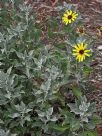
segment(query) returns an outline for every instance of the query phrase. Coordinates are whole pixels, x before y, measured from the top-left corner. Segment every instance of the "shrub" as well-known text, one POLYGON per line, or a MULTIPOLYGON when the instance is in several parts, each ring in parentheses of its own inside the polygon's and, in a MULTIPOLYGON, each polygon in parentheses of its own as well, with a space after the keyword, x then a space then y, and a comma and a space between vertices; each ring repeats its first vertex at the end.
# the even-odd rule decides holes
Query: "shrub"
POLYGON ((54 136, 96 136, 95 127, 98 122, 98 117, 94 114, 95 110, 95 104, 89 102, 85 96, 87 91, 91 91, 86 84, 87 84, 89 80, 88 77, 91 71, 90 63, 92 59, 93 55, 92 56, 91 42, 87 35, 82 35, 75 30, 82 25, 79 14, 72 5, 65 4, 64 6, 59 6, 55 8, 56 12, 60 12, 60 15, 54 17, 48 16, 46 37, 48 41, 46 45, 46 39, 42 40, 42 32, 41 23, 37 19, 37 13, 34 14, 32 5, 22 1, 17 1, 9 0, 7 1, 2 1, 2 6, 0 12, 0 20, 1 24, 0 29, 1 29, 0 36, 0 136, 19 136, 23 135, 40 136, 45 136, 49 135, 54 136))

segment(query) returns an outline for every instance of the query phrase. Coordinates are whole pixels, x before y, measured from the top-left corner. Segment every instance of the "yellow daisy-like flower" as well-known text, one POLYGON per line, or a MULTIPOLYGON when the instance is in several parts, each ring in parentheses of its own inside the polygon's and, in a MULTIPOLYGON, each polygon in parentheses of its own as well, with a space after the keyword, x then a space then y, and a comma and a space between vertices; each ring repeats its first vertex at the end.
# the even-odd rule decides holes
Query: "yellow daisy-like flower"
POLYGON ((73 53, 73 55, 77 58, 75 59, 79 61, 77 62, 81 62, 84 61, 86 56, 90 57, 91 53, 90 55, 91 50, 87 50, 87 44, 86 44, 82 42, 74 46, 73 53))
POLYGON ((66 11, 63 16, 62 18, 62 22, 67 25, 68 24, 69 24, 75 21, 78 15, 77 13, 72 11, 73 10, 66 10, 66 11))

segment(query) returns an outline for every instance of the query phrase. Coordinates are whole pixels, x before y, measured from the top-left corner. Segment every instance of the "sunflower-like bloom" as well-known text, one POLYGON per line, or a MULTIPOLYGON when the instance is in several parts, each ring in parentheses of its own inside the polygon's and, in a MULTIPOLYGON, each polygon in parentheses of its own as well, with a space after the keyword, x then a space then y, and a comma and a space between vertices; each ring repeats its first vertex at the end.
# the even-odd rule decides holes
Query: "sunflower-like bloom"
POLYGON ((84 61, 86 56, 89 57, 90 57, 91 53, 90 55, 91 50, 87 50, 87 44, 86 44, 82 42, 78 44, 73 47, 74 48, 73 51, 73 55, 77 58, 75 59, 79 61, 77 62, 81 62, 84 61))
POLYGON ((63 16, 62 18, 62 22, 67 25, 67 24, 71 23, 75 21, 78 15, 77 13, 72 11, 73 10, 66 10, 66 11, 63 16))

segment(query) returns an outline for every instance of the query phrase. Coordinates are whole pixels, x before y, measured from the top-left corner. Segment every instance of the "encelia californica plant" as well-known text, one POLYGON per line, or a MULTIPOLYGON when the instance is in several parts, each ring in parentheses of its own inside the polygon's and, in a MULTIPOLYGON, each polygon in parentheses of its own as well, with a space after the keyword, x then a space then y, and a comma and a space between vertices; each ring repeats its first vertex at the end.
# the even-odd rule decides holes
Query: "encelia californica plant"
POLYGON ((88 101, 85 95, 87 91, 91 92, 92 91, 88 86, 89 77, 91 70, 90 63, 93 57, 92 46, 92 42, 84 32, 80 15, 78 11, 71 5, 64 3, 64 6, 59 6, 55 8, 55 11, 59 13, 57 16, 48 16, 47 21, 47 27, 46 36, 48 41, 43 40, 41 23, 37 19, 37 13, 33 13, 33 8, 31 4, 28 4, 22 0, 2 0, 0 3, 1 4, 0 11, 0 136, 68 136, 96 136, 95 127, 99 120, 95 113, 95 104, 88 101))

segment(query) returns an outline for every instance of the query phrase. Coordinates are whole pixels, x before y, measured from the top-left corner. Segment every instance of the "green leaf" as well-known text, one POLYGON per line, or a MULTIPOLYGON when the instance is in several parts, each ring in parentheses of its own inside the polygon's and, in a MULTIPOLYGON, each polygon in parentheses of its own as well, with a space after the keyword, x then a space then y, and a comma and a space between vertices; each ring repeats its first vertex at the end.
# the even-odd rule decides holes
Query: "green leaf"
POLYGON ((74 119, 70 121, 70 129, 71 131, 75 131, 79 130, 80 126, 80 121, 75 119, 74 119))
POLYGON ((80 133, 79 136, 97 136, 97 134, 94 130, 92 131, 85 131, 80 133))
POLYGON ((63 132, 69 129, 69 125, 64 126, 58 125, 54 125, 53 128, 54 129, 58 131, 63 132))
POLYGON ((0 119, 0 124, 4 124, 4 121, 0 119))
POLYGON ((48 116, 52 115, 53 111, 53 107, 49 108, 46 112, 46 117, 48 114, 48 116))
POLYGON ((72 91, 74 95, 78 98, 80 98, 82 95, 82 93, 80 89, 75 87, 71 89, 73 90, 72 91))
POLYGON ((15 118, 20 117, 20 114, 18 113, 12 113, 14 114, 10 115, 11 118, 15 118))
POLYGON ((7 74, 10 75, 12 70, 12 67, 11 67, 7 70, 7 74))
POLYGON ((96 132, 94 131, 88 131, 87 134, 87 136, 97 136, 96 132))
POLYGON ((101 122, 101 118, 97 115, 93 115, 92 120, 92 122, 96 124, 100 124, 101 122))

